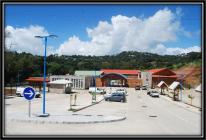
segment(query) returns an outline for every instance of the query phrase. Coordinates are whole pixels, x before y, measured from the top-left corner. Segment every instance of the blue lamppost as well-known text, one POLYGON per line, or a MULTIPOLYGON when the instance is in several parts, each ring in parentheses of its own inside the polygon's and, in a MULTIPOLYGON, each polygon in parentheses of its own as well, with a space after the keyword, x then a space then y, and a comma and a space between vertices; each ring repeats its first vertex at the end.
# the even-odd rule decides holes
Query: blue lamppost
POLYGON ((44 72, 43 87, 43 114, 42 114, 38 117, 45 117, 50 116, 48 115, 50 114, 46 113, 45 108, 45 98, 46 90, 45 92, 46 82, 46 54, 47 40, 48 37, 55 38, 58 36, 56 35, 47 35, 45 36, 34 36, 37 38, 41 38, 42 39, 43 38, 45 43, 44 58, 44 72))
POLYGON ((96 67, 95 69, 95 96, 94 94, 95 104, 96 102, 96 67))

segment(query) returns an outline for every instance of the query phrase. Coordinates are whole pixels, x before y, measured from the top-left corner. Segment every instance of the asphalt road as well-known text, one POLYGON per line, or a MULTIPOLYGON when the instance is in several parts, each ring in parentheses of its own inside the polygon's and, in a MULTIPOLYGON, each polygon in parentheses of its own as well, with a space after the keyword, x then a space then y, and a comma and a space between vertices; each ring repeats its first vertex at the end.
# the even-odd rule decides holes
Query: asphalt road
MULTIPOLYGON (((188 105, 182 106, 177 105, 174 101, 170 101, 161 96, 158 98, 153 98, 148 95, 146 95, 146 91, 136 91, 133 89, 128 89, 129 94, 127 97, 127 103, 113 102, 102 101, 102 102, 98 104, 75 113, 78 114, 103 115, 125 115, 128 119, 121 121, 117 122, 93 124, 42 124, 36 123, 16 122, 12 122, 6 121, 5 132, 9 135, 56 135, 60 136, 73 135, 102 135, 106 136, 113 135, 136 135, 140 136, 165 135, 169 136, 182 135, 182 136, 187 135, 201 135, 201 111, 194 111, 194 107, 188 107, 188 105)), ((56 102, 62 102, 60 97, 56 102)))

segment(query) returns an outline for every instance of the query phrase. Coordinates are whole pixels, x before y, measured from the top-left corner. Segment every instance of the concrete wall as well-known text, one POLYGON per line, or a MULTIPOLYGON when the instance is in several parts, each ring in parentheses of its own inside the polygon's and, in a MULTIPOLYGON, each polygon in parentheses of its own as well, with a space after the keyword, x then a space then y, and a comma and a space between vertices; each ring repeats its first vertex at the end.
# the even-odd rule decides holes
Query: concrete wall
POLYGON ((56 93, 60 94, 64 93, 65 95, 65 89, 60 89, 54 88, 50 88, 50 93, 56 93))
MULTIPOLYGON (((50 84, 50 90, 48 90, 52 93, 65 93, 65 91, 66 85, 64 84, 50 84)), ((72 90, 71 84, 70 87, 72 90)))
POLYGON ((66 85, 62 84, 50 84, 50 92, 53 93, 65 93, 65 89, 66 85))

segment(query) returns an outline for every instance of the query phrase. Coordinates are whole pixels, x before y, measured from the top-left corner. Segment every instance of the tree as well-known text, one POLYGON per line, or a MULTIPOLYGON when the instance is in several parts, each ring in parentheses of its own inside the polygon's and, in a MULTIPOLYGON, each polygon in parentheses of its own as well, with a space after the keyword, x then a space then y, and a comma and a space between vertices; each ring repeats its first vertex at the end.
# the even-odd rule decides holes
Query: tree
POLYGON ((48 73, 53 74, 60 74, 61 65, 55 62, 50 62, 48 65, 48 73))
POLYGON ((191 102, 191 106, 192 104, 192 100, 196 97, 191 94, 190 95, 189 93, 188 98, 190 98, 191 102))
MULTIPOLYGON (((95 56, 88 56, 76 55, 68 56, 64 55, 60 56, 56 55, 51 55, 47 57, 47 74, 57 74, 61 75, 69 73, 70 74, 74 74, 75 70, 94 70, 94 69, 98 70, 106 68, 123 69, 132 69, 145 70, 165 67, 173 69, 174 68, 178 68, 190 63, 194 63, 201 67, 202 59, 201 52, 192 52, 187 54, 179 55, 159 55, 150 53, 131 51, 125 51, 115 55, 95 56)), ((33 54, 23 52, 23 53, 12 52, 10 51, 5 51, 4 64, 5 84, 12 81, 18 81, 15 79, 18 75, 18 71, 22 70, 22 75, 20 79, 22 81, 29 76, 43 76, 43 56, 31 55, 33 54)))

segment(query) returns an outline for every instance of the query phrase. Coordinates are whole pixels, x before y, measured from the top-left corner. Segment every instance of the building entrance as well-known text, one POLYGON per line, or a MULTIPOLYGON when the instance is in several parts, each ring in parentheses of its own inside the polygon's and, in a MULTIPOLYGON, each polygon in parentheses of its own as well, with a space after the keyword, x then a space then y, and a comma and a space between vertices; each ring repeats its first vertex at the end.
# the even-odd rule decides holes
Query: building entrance
POLYGON ((111 87, 126 87, 127 85, 127 77, 121 74, 115 73, 108 73, 110 74, 106 74, 102 76, 101 75, 102 86, 111 87))

